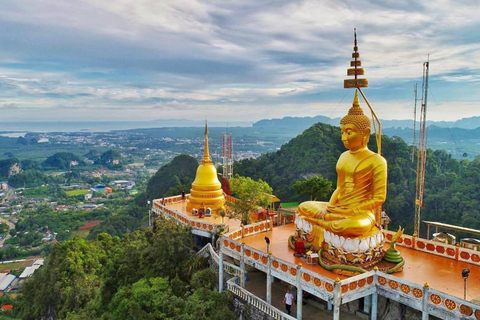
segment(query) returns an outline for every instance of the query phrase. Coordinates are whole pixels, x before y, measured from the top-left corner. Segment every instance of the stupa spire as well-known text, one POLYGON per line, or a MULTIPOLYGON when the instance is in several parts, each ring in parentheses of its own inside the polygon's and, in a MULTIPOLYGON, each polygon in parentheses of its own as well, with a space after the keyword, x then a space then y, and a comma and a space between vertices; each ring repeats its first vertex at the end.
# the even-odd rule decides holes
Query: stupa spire
POLYGON ((205 138, 204 155, 202 160, 202 164, 212 163, 212 161, 209 154, 208 137, 208 124, 206 119, 205 122, 205 138))

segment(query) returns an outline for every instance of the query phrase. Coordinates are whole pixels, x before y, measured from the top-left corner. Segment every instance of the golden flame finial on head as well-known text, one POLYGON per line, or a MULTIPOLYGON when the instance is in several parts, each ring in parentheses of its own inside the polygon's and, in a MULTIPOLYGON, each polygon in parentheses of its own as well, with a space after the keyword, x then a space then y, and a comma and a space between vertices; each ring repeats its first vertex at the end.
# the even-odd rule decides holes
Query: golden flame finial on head
POLYGON ((357 90, 355 90, 355 94, 352 106, 348 112, 348 114, 341 119, 340 124, 343 125, 350 124, 354 124, 362 133, 365 132, 365 129, 371 129, 371 122, 368 116, 365 115, 362 108, 360 106, 357 90))
MULTIPOLYGON (((363 114, 363 110, 360 108, 360 104, 358 96, 358 90, 355 90, 354 101, 353 99, 352 109, 353 107, 357 107, 361 110, 361 114, 363 114)), ((349 113, 350 115, 350 110, 349 113)))

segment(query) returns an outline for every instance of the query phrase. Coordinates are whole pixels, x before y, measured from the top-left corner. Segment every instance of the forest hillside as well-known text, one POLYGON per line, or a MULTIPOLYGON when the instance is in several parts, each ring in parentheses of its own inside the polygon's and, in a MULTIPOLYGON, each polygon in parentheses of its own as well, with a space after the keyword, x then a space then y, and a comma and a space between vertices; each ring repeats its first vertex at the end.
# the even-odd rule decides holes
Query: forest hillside
MULTIPOLYGON (((341 141, 340 129, 327 124, 317 123, 286 144, 277 152, 264 154, 260 158, 243 160, 234 164, 234 173, 269 182, 275 193, 282 201, 307 200, 298 197, 291 187, 295 182, 316 175, 326 178, 336 183, 336 173, 335 168, 338 157, 346 150, 341 141)), ((422 220, 430 220, 475 228, 480 228, 480 158, 472 161, 454 159, 443 150, 427 151, 425 202, 422 212, 422 220)), ((408 234, 413 234, 414 212, 414 203, 416 183, 416 164, 411 159, 411 148, 401 138, 382 136, 382 154, 388 161, 388 193, 384 208, 392 220, 392 228, 402 224, 408 234)), ((375 139, 372 134, 369 145, 370 149, 376 151, 375 139)))

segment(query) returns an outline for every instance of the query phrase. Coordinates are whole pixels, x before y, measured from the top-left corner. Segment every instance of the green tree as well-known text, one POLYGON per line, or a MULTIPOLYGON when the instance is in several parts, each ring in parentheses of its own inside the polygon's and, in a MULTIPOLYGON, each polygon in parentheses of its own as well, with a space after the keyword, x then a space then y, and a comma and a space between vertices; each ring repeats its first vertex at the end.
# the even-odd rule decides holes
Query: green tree
POLYGON ((213 269, 207 268, 209 269, 205 269, 198 271, 192 276, 191 285, 193 289, 197 289, 204 288, 208 289, 213 290, 217 284, 218 280, 218 277, 216 273, 213 269))
POLYGON ((20 173, 12 175, 8 178, 8 184, 16 188, 27 187, 27 188, 40 186, 49 182, 50 179, 39 170, 27 170, 20 173))
POLYGON ((117 169, 122 168, 123 165, 122 156, 119 151, 111 149, 101 154, 99 158, 95 163, 100 164, 112 169, 117 169))
POLYGON ((68 152, 59 152, 49 157, 44 161, 43 165, 48 168, 65 169, 66 169, 70 168, 73 164, 78 165, 83 163, 79 157, 72 153, 68 152))
POLYGON ((144 268, 146 276, 157 276, 173 278, 178 274, 184 281, 188 274, 188 264, 189 258, 192 253, 192 235, 189 228, 177 223, 172 219, 157 218, 152 229, 152 232, 147 234, 147 238, 149 245, 143 253, 143 258, 144 268))
POLYGON ((97 239, 91 241, 77 238, 57 244, 45 265, 26 281, 20 303, 20 318, 25 319, 51 318, 75 320, 98 319, 143 319, 214 320, 233 319, 234 315, 228 309, 230 295, 217 293, 214 288, 217 282, 215 272, 211 269, 205 269, 205 259, 195 254, 191 249, 192 242, 190 230, 172 220, 157 219, 154 228, 142 229, 126 234, 124 238, 114 237, 104 233, 97 235, 97 239))
MULTIPOLYGON (((182 190, 187 191, 189 190, 195 177, 195 173, 198 167, 198 163, 196 159, 190 156, 182 154, 177 156, 169 163, 161 167, 148 182, 145 199, 150 200, 180 194, 182 190)), ((145 201, 142 205, 145 205, 145 201)))
POLYGON ((184 300, 173 295, 172 291, 167 278, 156 277, 154 278, 146 278, 142 279, 130 286, 122 287, 115 295, 110 306, 110 314, 105 317, 105 319, 129 319, 133 320, 140 319, 177 319, 177 315, 183 314, 184 304, 184 300))
POLYGON ((326 200, 333 190, 331 181, 322 177, 316 175, 306 180, 300 181, 295 182, 292 186, 296 193, 300 195, 304 195, 309 196, 311 201, 316 201, 317 199, 326 200))
POLYGON ((265 181, 261 180, 256 181, 248 177, 236 175, 235 177, 230 179, 230 185, 233 195, 239 200, 229 204, 230 209, 230 215, 240 219, 244 225, 245 225, 250 223, 250 213, 258 211, 258 207, 267 207, 271 204, 272 188, 265 181))
POLYGON ((47 265, 40 269, 34 278, 26 281, 21 305, 22 311, 22 318, 26 319, 47 317, 55 315, 56 318, 65 318, 70 312, 83 308, 92 300, 96 297, 100 283, 99 275, 101 266, 106 254, 102 247, 96 243, 86 241, 80 238, 73 239, 56 245, 48 261, 47 265))

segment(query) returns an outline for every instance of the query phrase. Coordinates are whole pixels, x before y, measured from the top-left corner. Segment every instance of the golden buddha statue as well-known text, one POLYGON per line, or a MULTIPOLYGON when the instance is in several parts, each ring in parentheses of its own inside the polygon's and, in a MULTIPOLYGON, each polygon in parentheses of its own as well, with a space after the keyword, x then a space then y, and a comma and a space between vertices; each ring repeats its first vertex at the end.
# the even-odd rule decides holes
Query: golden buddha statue
POLYGON ((209 155, 208 138, 208 126, 205 122, 205 146, 203 159, 197 169, 195 179, 192 184, 192 187, 190 191, 190 196, 187 202, 187 212, 192 212, 192 209, 207 211, 209 208, 213 213, 218 208, 224 207, 225 199, 220 181, 218 179, 217 171, 209 155))
POLYGON ((297 232, 303 233, 303 238, 312 243, 315 249, 319 249, 322 245, 324 238, 329 243, 333 241, 336 247, 346 247, 347 251, 359 252, 377 247, 384 238, 376 235, 380 232, 377 226, 380 222, 376 220, 376 211, 380 209, 386 198, 387 168, 386 160, 380 155, 368 149, 367 145, 370 137, 371 121, 364 113, 360 106, 358 95, 356 90, 353 104, 347 115, 341 119, 340 125, 342 141, 348 150, 341 155, 336 165, 337 177, 337 186, 328 203, 324 202, 308 201, 300 204, 296 221, 297 232))

